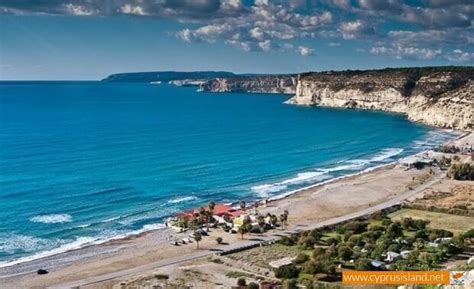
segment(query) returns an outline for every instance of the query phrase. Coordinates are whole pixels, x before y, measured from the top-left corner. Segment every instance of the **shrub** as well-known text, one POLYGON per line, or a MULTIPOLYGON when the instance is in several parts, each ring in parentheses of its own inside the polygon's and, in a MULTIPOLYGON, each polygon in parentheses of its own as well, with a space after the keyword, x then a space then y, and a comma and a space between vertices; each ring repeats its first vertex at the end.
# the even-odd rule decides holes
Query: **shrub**
POLYGON ((326 250, 324 248, 320 247, 316 247, 313 251, 312 255, 315 260, 323 258, 327 257, 326 256, 326 250))
POLYGON ((242 287, 247 285, 246 283, 246 279, 244 278, 239 278, 237 281, 237 285, 242 287))
POLYGON ((287 246, 291 246, 295 245, 295 240, 292 238, 287 236, 283 236, 279 241, 280 244, 287 246))
POLYGON ((338 255, 341 259, 345 260, 349 260, 351 258, 352 254, 352 250, 348 247, 344 245, 341 245, 338 249, 338 255))
POLYGON ((217 237, 216 240, 217 244, 222 244, 223 240, 223 238, 221 237, 217 237))
POLYGON ((308 255, 304 253, 302 253, 298 254, 298 255, 294 261, 297 264, 302 264, 309 260, 309 256, 308 255))
POLYGON ((396 222, 391 224, 390 224, 387 229, 387 234, 389 238, 396 238, 402 236, 403 231, 401 226, 400 223, 396 222))
POLYGON ((259 285, 253 282, 250 282, 247 287, 247 289, 259 289, 259 285))
POLYGON ((458 164, 452 164, 448 172, 448 176, 454 179, 459 180, 474 180, 474 166, 469 163, 460 163, 458 164))
POLYGON ((346 231, 350 231, 354 234, 359 234, 366 231, 368 223, 363 221, 351 221, 344 226, 346 230, 346 231))
POLYGON ((304 247, 307 248, 313 248, 316 243, 316 239, 315 238, 311 236, 306 236, 308 237, 303 237, 299 240, 299 244, 304 247))
POLYGON ((360 259, 355 262, 355 269, 358 270, 364 271, 368 271, 373 269, 372 265, 369 259, 360 259))
POLYGON ((276 269, 275 270, 275 275, 277 278, 288 279, 297 278, 300 272, 300 270, 295 266, 291 264, 292 265, 283 266, 276 269))
POLYGON ((298 289, 298 287, 297 280, 292 279, 290 280, 285 280, 282 285, 283 285, 282 288, 285 289, 298 289))

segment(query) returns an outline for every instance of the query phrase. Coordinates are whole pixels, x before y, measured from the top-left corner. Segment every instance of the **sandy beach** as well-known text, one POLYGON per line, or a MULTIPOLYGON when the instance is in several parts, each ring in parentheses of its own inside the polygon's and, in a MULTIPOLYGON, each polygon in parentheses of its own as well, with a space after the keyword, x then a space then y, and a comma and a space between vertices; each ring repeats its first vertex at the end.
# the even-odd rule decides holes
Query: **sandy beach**
MULTIPOLYGON (((239 244, 241 238, 235 234, 226 233, 219 229, 213 229, 209 236, 204 237, 198 251, 194 243, 178 246, 169 245, 169 239, 184 238, 190 233, 177 234, 170 229, 162 229, 123 239, 84 248, 44 258, 7 267, 0 268, 0 283, 7 288, 42 288, 64 284, 93 277, 135 268, 163 260, 164 264, 169 259, 176 258, 174 262, 179 262, 182 256, 193 256, 197 258, 212 254, 212 250, 224 248, 217 246, 215 239, 220 235, 229 246, 239 244), (39 275, 35 272, 40 268, 48 269, 49 274, 39 275)), ((446 172, 433 167, 434 173, 430 173, 430 168, 418 169, 409 169, 393 163, 369 172, 340 179, 336 181, 302 190, 284 198, 270 202, 266 208, 259 207, 259 211, 264 213, 268 212, 278 214, 285 210, 289 211, 289 230, 310 228, 314 225, 328 220, 332 220, 366 210, 376 210, 421 194, 428 188, 445 178, 446 172)), ((110 288, 129 274, 125 273, 110 280, 91 284, 86 288, 110 288)), ((472 142, 471 133, 458 142, 472 142)), ((268 232, 266 237, 271 237, 272 232, 268 232)))

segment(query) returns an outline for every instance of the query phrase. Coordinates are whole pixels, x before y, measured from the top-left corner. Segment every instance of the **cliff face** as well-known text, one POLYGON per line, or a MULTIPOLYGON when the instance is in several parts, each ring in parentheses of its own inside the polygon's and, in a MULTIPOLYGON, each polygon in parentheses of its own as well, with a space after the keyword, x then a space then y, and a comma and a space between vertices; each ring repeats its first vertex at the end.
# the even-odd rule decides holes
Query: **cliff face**
POLYGON ((474 125, 474 68, 414 68, 412 69, 392 69, 369 71, 359 71, 308 73, 299 76, 295 96, 286 102, 292 104, 367 109, 387 111, 392 112, 405 113, 410 120, 417 121, 430 125, 447 128, 466 129, 472 130, 474 125))
POLYGON ((296 76, 292 75, 269 75, 267 76, 251 76, 228 78, 219 78, 208 81, 200 85, 199 91, 222 92, 240 92, 263 93, 271 93, 296 94, 296 76))

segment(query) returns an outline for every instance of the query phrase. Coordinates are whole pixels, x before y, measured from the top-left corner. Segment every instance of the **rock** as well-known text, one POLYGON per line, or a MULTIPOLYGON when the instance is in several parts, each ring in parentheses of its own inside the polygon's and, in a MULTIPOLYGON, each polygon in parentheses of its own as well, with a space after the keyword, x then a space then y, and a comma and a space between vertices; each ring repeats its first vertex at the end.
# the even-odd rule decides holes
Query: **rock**
POLYGON ((296 75, 268 75, 264 76, 246 76, 227 78, 218 78, 206 81, 200 85, 199 89, 200 91, 219 92, 238 92, 261 93, 272 93, 295 94, 296 90, 297 79, 296 75))
POLYGON ((39 269, 37 272, 38 275, 44 275, 50 273, 45 269, 39 269))
POLYGON ((406 114, 410 120, 424 123, 429 125, 446 128, 472 130, 474 125, 473 115, 474 107, 474 68, 439 67, 432 68, 385 69, 381 70, 310 73, 299 75, 295 96, 286 102, 290 104, 303 105, 312 105, 377 110, 393 112, 406 114))

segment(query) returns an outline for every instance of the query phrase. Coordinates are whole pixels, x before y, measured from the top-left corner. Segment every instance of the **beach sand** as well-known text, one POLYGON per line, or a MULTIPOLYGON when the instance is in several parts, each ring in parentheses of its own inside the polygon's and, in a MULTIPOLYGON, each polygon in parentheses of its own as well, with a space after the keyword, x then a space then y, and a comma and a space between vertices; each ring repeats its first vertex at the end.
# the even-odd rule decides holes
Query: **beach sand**
MULTIPOLYGON (((140 235, 80 249, 53 256, 0 269, 0 283, 8 288, 42 288, 99 275, 131 268, 164 259, 192 254, 197 252, 195 243, 178 246, 171 246, 168 239, 177 237, 182 238, 189 234, 176 234, 170 228, 146 233, 140 235), (36 272, 40 267, 49 270, 49 275, 37 275, 36 272)), ((266 208, 259 207, 259 212, 280 214, 285 210, 289 211, 289 229, 307 227, 317 222, 353 213, 404 195, 427 183, 441 179, 446 173, 434 168, 434 174, 429 173, 429 167, 421 170, 412 169, 408 170, 397 165, 390 165, 369 172, 344 178, 330 183, 306 189, 279 200, 269 203, 266 208)), ((223 237, 224 241, 233 244, 240 241, 240 237, 234 234, 225 233, 219 229, 214 229, 209 236, 202 239, 200 251, 205 251, 216 247, 215 237, 219 236, 223 237)), ((126 277, 121 277, 116 279, 88 286, 85 288, 111 288, 126 277)))

